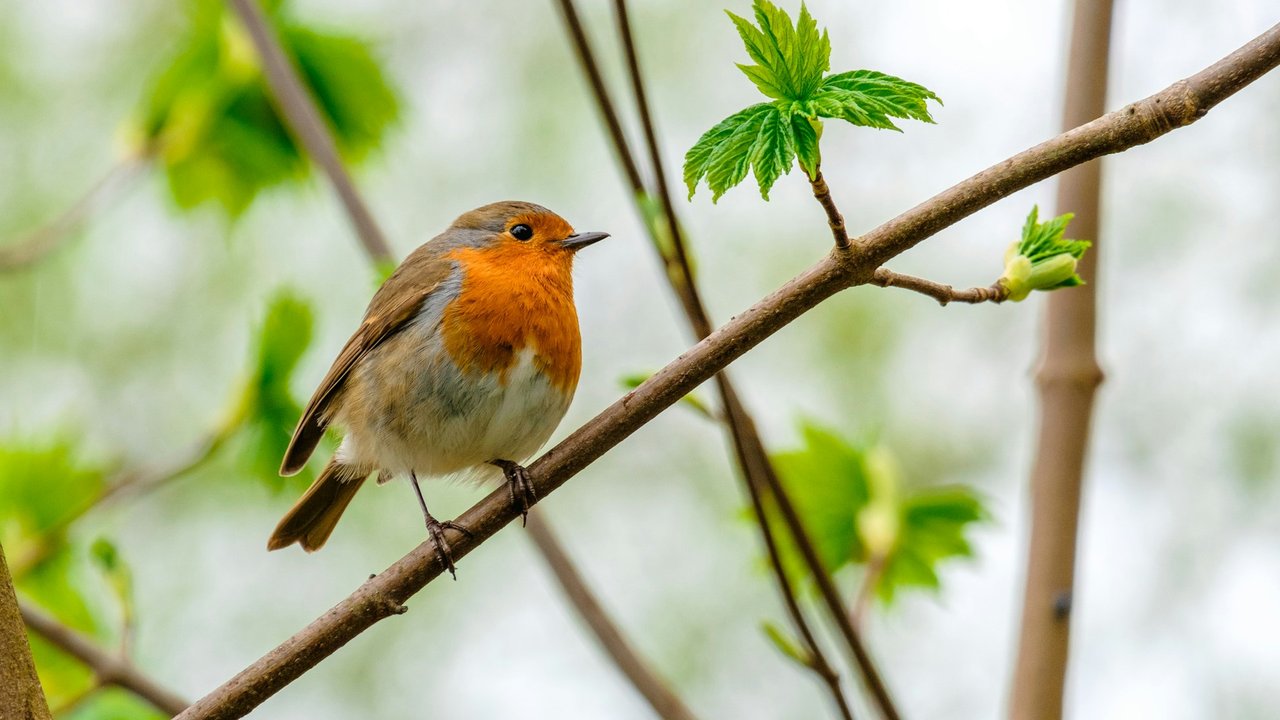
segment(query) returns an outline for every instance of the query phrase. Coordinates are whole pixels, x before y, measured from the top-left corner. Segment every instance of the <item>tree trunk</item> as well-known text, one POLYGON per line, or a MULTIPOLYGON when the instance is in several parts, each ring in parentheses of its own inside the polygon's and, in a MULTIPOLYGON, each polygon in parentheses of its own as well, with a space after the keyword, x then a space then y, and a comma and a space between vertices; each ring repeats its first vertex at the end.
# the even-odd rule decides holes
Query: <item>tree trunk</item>
POLYGON ((50 720, 51 715, 38 678, 14 589, 2 547, 0 547, 0 718, 7 720, 50 720))

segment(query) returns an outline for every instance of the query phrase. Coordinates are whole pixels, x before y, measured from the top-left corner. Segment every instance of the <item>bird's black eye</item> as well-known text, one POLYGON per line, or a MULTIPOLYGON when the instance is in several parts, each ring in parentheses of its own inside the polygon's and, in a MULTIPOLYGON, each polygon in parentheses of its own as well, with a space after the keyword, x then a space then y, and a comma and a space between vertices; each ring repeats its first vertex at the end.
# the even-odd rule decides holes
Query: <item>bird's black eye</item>
POLYGON ((523 224, 518 224, 510 228, 509 233, 518 240, 523 241, 530 240, 534 234, 530 226, 523 224))

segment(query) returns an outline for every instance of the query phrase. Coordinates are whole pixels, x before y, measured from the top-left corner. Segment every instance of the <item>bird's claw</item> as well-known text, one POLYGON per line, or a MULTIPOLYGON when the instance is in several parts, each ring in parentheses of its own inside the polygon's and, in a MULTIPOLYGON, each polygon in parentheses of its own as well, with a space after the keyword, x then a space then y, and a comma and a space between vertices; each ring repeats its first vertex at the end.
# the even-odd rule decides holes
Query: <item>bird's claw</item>
POLYGON ((512 504, 520 507, 522 519, 522 526, 527 525, 527 516, 530 509, 537 501, 537 494, 528 475, 526 468, 514 462, 505 460, 496 460, 492 462, 503 471, 511 497, 512 504))

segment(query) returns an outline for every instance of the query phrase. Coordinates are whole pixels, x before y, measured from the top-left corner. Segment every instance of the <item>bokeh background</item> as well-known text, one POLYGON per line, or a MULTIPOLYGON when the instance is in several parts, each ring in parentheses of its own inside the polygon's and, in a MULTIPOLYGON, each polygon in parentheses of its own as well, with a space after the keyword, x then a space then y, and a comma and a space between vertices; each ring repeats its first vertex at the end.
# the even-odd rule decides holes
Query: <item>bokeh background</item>
MULTIPOLYGON (((1280 271, 1280 79, 1266 76, 1192 126, 1105 162, 1100 353, 1108 378, 1100 393, 1084 502, 1067 707, 1072 718, 1268 718, 1280 708, 1280 372, 1280 340, 1274 321, 1280 271)), ((161 173, 152 170, 92 216, 76 239, 33 269, 0 276, 0 439, 11 448, 65 439, 83 463, 150 467, 176 458, 224 415, 249 367, 268 298, 285 286, 313 307, 316 333, 293 378, 295 393, 307 395, 359 318, 376 282, 329 187, 318 178, 264 193, 233 223, 218 207, 178 208, 161 173)), ((854 437, 875 435, 899 455, 908 485, 972 484, 984 497, 991 519, 970 531, 975 557, 941 565, 941 591, 906 593, 868 618, 869 643, 909 718, 994 718, 1005 704, 1019 614, 1036 401, 1031 382, 1043 301, 944 309, 912 293, 863 288, 841 294, 736 363, 732 372, 772 449, 795 448, 806 418, 854 437)), ((293 1, 289 15, 314 26, 369 38, 401 101, 399 118, 356 177, 399 255, 436 234, 464 209, 501 198, 545 203, 582 229, 608 229, 615 237, 581 256, 575 277, 585 344, 584 376, 561 436, 620 394, 619 377, 665 365, 689 340, 616 167, 552 2, 293 1)), ((678 407, 663 415, 540 505, 623 628, 704 718, 813 718, 829 713, 824 693, 767 641, 759 623, 784 620, 719 429, 678 407)), ((236 444, 191 475, 92 512, 71 529, 74 550, 109 537, 132 569, 138 665, 182 694, 198 697, 260 656, 422 540, 421 518, 404 486, 364 491, 323 553, 264 552, 265 538, 299 489, 273 487, 248 471, 236 444)), ((510 527, 461 564, 458 583, 436 582, 410 602, 410 613, 379 624, 260 708, 271 718, 647 718, 650 712, 586 636, 519 527, 510 527)), ((810 10, 832 33, 834 70, 871 67, 925 84, 944 99, 933 126, 911 123, 902 135, 828 124, 823 168, 852 230, 867 229, 970 174, 1058 132, 1069 3, 1001 0, 858 3, 812 0, 810 10)), ((170 1, 0 3, 0 238, 13 238, 60 212, 122 157, 149 88, 186 33, 190 14, 170 1)), ((750 185, 681 207, 713 315, 723 321, 816 260, 830 245, 824 218, 795 172, 763 203, 750 185)), ((646 0, 632 11, 669 172, 704 129, 757 96, 733 64, 746 58, 722 8, 748 13, 746 1, 646 0)), ((1272 0, 1133 0, 1117 8, 1109 108, 1145 96, 1217 60, 1278 20, 1272 0)), ((1053 182, 1030 188, 936 236, 892 266, 960 286, 989 284, 1032 203, 1052 210, 1053 182)), ((617 97, 625 98, 621 59, 606 2, 580 3, 617 97)), ((480 498, 479 489, 436 482, 426 491, 447 517, 480 498)), ((80 563, 90 611, 110 618, 115 611, 104 581, 80 563)))

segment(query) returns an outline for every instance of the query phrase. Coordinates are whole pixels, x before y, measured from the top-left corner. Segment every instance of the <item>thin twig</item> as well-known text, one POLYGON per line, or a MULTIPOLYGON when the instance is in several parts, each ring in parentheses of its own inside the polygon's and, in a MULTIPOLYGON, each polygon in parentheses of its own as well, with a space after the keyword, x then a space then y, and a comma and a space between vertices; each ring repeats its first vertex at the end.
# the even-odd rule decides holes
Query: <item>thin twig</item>
POLYGON ((285 123, 301 143, 306 152, 325 172, 339 196, 366 252, 377 264, 392 260, 392 253, 384 235, 355 187, 354 183, 340 159, 335 141, 314 100, 290 59, 286 56, 276 32, 269 24, 255 0, 227 0, 246 28, 261 59, 267 84, 280 108, 285 123))
POLYGON ((898 287, 932 297, 944 306, 952 302, 977 304, 988 302, 1000 303, 1007 299, 1008 289, 998 283, 987 287, 976 287, 960 290, 948 285, 909 275, 897 273, 885 268, 878 268, 872 278, 872 284, 887 288, 898 287))
MULTIPOLYGON (((587 74, 594 93, 599 97, 609 98, 601 74, 593 59, 591 48, 572 0, 558 0, 558 5, 567 28, 573 37, 575 49, 581 66, 587 74)), ((598 105, 612 138, 617 153, 618 161, 622 164, 633 192, 638 194, 645 192, 643 183, 631 153, 619 120, 611 102, 605 102, 598 105)))
POLYGON ((850 242, 843 217, 836 206, 820 168, 818 168, 810 181, 813 194, 826 213, 830 230, 832 234, 836 248, 843 250, 849 248, 850 242))
POLYGON ((149 149, 128 155, 119 161, 83 195, 54 220, 32 231, 19 240, 0 246, 0 272, 10 272, 26 268, 45 258, 71 238, 87 217, 104 204, 110 196, 128 187, 128 181, 140 176, 140 171, 153 156, 149 149))
POLYGON ((631 645, 605 610, 582 576, 540 512, 533 512, 528 519, 527 530, 546 563, 582 620, 593 630, 603 649, 646 700, 657 715, 665 720, 695 720, 695 716, 631 645))
POLYGON ((61 650, 74 657, 91 670, 99 683, 126 689, 172 717, 187 709, 189 703, 175 693, 163 687, 143 674, 125 658, 114 655, 98 647, 95 642, 27 603, 20 601, 22 618, 30 630, 61 650))
MULTIPOLYGON (((1085 162, 1145 143, 1202 118, 1209 109, 1280 64, 1280 23, 1220 61, 1158 93, 1042 143, 962 181, 865 234, 849 251, 832 253, 770 295, 739 314, 563 440, 528 467, 528 477, 538 497, 545 498, 579 472, 743 354, 840 290, 869 282, 876 268, 940 231, 1012 193, 1085 162)), ((324 614, 197 702, 181 716, 183 720, 240 718, 357 636, 386 617, 444 571, 434 545, 427 540, 324 614)), ((455 519, 472 532, 451 542, 452 556, 460 560, 522 514, 505 488, 498 488, 455 519)))
MULTIPOLYGON (((1085 458, 1088 447, 1093 400, 1103 377, 1095 351, 1097 265, 1101 246, 1099 214, 1101 175, 1100 161, 1074 167, 1058 179, 1057 212, 1074 212, 1073 232, 1094 242, 1077 269, 1087 284, 1070 292, 1053 292, 1048 301, 1042 360, 1036 376, 1040 399, 1040 416, 1036 455, 1031 473, 1031 524, 1020 635, 1009 709, 1011 720, 1056 720, 1063 716, 1063 697, 1068 667, 1073 581, 1085 458)), ((1063 122, 1066 129, 1101 115, 1105 108, 1112 15, 1112 0, 1076 0, 1068 65, 1063 122)))
MULTIPOLYGON (((808 665, 826 685, 842 717, 852 717, 837 674, 811 630, 801 608, 796 591, 777 554, 777 543, 765 511, 764 495, 774 489, 790 504, 780 483, 770 481, 776 474, 753 420, 741 402, 727 374, 722 372, 716 375, 717 387, 740 471, 753 506, 778 587, 793 623, 804 641, 811 658, 808 665)), ((654 246, 668 266, 667 276, 673 291, 680 300, 696 339, 702 340, 712 332, 713 324, 701 298, 692 265, 676 215, 661 156, 655 124, 648 102, 625 0, 615 0, 615 14, 627 60, 633 93, 645 132, 646 142, 670 236, 671 251, 655 239, 654 246)), ((597 65, 589 46, 579 46, 579 54, 590 69, 597 65)), ((596 100, 606 114, 613 114, 608 94, 598 91, 596 100)), ((802 527, 788 526, 798 545, 810 541, 802 527)), ((618 156, 629 155, 626 146, 616 146, 618 156)), ((892 704, 886 693, 883 699, 891 708, 892 704)), ((819 566, 813 571, 825 573, 825 568, 819 566)), ((572 8, 572 0, 564 1, 572 8)))

